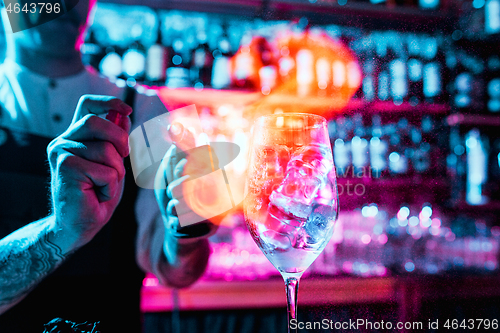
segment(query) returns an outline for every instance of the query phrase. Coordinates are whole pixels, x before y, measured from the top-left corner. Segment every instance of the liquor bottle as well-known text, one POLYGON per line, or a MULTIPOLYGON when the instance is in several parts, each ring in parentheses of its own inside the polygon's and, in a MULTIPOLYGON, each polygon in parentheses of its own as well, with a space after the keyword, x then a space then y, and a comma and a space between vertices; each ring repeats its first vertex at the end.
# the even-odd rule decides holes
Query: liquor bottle
POLYGON ((342 88, 346 83, 347 77, 347 73, 346 64, 340 60, 334 60, 332 64, 332 86, 333 94, 338 94, 336 93, 342 89, 342 88))
POLYGON ((238 88, 244 88, 255 89, 260 86, 258 71, 257 66, 258 66, 256 56, 252 51, 249 45, 243 45, 233 58, 231 62, 232 68, 232 85, 238 88))
POLYGON ((318 94, 323 97, 327 95, 327 89, 331 84, 331 78, 330 63, 327 58, 323 57, 317 60, 315 66, 316 70, 317 86, 319 89, 318 94))
POLYGON ((488 73, 488 80, 487 87, 488 95, 487 108, 490 113, 500 113, 500 57, 497 55, 491 55, 488 59, 487 63, 488 73))
POLYGON ((389 147, 389 154, 388 159, 389 169, 392 174, 396 176, 399 175, 404 175, 408 173, 408 152, 406 151, 407 145, 406 141, 407 135, 408 122, 405 118, 401 118, 397 124, 391 124, 385 127, 388 133, 390 146, 389 147))
POLYGON ((296 66, 295 61, 290 55, 290 50, 287 46, 283 46, 280 50, 280 57, 278 61, 278 68, 279 78, 281 83, 289 82, 292 78, 292 73, 296 66))
POLYGON ((457 48, 458 50, 454 53, 449 55, 449 59, 448 63, 453 65, 451 72, 451 88, 452 95, 450 103, 453 106, 460 112, 470 112, 472 101, 471 93, 473 80, 473 75, 470 69, 464 65, 462 58, 465 54, 463 49, 457 48), (460 51, 461 57, 457 57, 460 51))
POLYGON ((117 78, 122 76, 123 71, 122 64, 122 58, 115 48, 111 46, 106 48, 106 54, 101 60, 98 66, 100 72, 104 75, 113 80, 117 78))
POLYGON ((314 55, 310 50, 306 49, 302 49, 297 52, 295 63, 296 61, 296 69, 297 91, 298 96, 305 96, 310 94, 312 89, 312 85, 314 80, 314 74, 315 70, 314 65, 314 55))
POLYGON ((482 137, 478 129, 471 129, 466 135, 467 167, 466 194, 466 201, 471 205, 479 205, 487 203, 488 199, 483 192, 483 187, 487 180, 488 173, 487 169, 488 155, 487 141, 482 137))
POLYGON ((212 69, 214 58, 207 42, 206 35, 205 33, 199 33, 197 37, 198 41, 198 46, 192 51, 191 66, 193 72, 195 73, 194 76, 197 77, 196 82, 200 82, 203 86, 208 87, 211 83, 212 69))
POLYGON ((160 23, 158 26, 158 33, 156 43, 150 46, 147 51, 146 64, 146 82, 151 85, 161 85, 165 83, 167 62, 167 48, 163 45, 162 38, 162 28, 160 23))
POLYGON ((494 34, 500 32, 500 0, 487 0, 485 6, 485 32, 488 34, 494 34))
POLYGON ((139 38, 130 45, 128 49, 123 55, 122 63, 123 69, 123 73, 127 79, 132 78, 138 81, 143 81, 145 76, 146 62, 146 54, 145 49, 139 38))
POLYGON ((102 59, 105 55, 104 51, 98 43, 95 37, 94 30, 90 28, 90 30, 86 36, 84 43, 80 46, 80 50, 82 57, 82 61, 85 65, 89 65, 96 69, 99 69, 99 64, 102 59))
POLYGON ((173 40, 171 45, 168 49, 167 53, 168 55, 167 68, 176 67, 180 67, 187 68, 189 64, 186 61, 184 54, 185 45, 183 40, 179 37, 174 39, 173 40))
POLYGON ((387 158, 388 144, 387 137, 388 136, 384 135, 383 128, 381 122, 381 117, 378 115, 374 115, 372 118, 372 136, 370 140, 370 145, 369 149, 370 155, 370 161, 371 173, 372 177, 379 178, 383 172, 387 169, 387 158))
POLYGON ((409 37, 408 50, 409 58, 407 64, 408 77, 409 85, 409 99, 410 105, 415 106, 422 102, 424 98, 423 93, 423 64, 422 60, 420 56, 420 50, 419 39, 415 36, 409 37))
POLYGON ((346 126, 349 121, 344 117, 339 117, 336 122, 337 138, 334 142, 333 147, 334 162, 337 169, 337 173, 340 178, 345 178, 349 170, 351 163, 351 144, 348 138, 348 126, 346 126))
POLYGON ((390 66, 391 62, 396 58, 393 51, 389 49, 386 51, 385 56, 381 59, 381 63, 380 70, 378 77, 378 87, 377 91, 378 95, 378 99, 382 101, 388 101, 391 95, 391 73, 390 66))
POLYGON ((367 132, 364 127, 362 115, 358 113, 353 116, 354 131, 353 133, 354 135, 351 141, 352 161, 353 166, 356 177, 361 178, 369 175, 367 167, 369 163, 369 158, 368 149, 369 151, 368 141, 366 137, 367 132))
POLYGON ((412 165, 415 172, 419 174, 427 174, 431 167, 431 144, 428 142, 423 140, 422 132, 426 130, 428 125, 426 122, 433 121, 426 116, 425 116, 422 121, 421 127, 412 127, 410 136, 414 152, 412 158, 412 165))
POLYGON ((377 85, 377 80, 379 68, 379 64, 378 59, 371 48, 367 53, 363 63, 363 69, 364 77, 362 83, 362 88, 363 98, 367 101, 371 101, 375 100, 377 91, 376 87, 377 85))
POLYGON ((426 103, 433 103, 438 100, 442 92, 441 72, 442 66, 436 61, 428 63, 423 66, 423 92, 426 103))
POLYGON ((400 58, 394 60, 389 63, 390 75, 390 85, 391 95, 393 100, 396 105, 401 105, 406 97, 408 93, 408 86, 407 79, 406 64, 404 60, 400 58))
POLYGON ((185 44, 181 38, 177 38, 173 40, 172 45, 168 50, 168 60, 166 84, 169 88, 176 88, 187 87, 191 86, 189 66, 186 59, 186 48, 185 44))
POLYGON ((217 43, 217 47, 212 53, 214 60, 212 71, 211 80, 211 85, 213 88, 220 89, 228 87, 231 83, 229 59, 232 57, 231 46, 225 28, 223 34, 219 39, 217 43))

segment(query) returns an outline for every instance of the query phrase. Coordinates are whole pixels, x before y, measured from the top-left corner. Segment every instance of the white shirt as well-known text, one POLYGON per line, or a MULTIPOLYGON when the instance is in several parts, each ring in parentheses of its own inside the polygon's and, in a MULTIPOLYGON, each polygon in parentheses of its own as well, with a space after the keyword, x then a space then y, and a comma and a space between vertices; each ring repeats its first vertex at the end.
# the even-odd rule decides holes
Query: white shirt
MULTIPOLYGON (((97 73, 89 69, 68 77, 53 79, 37 74, 7 58, 0 67, 0 102, 3 110, 0 122, 5 127, 22 129, 33 134, 49 137, 54 137, 64 132, 70 124, 79 99, 84 94, 106 95, 124 98, 125 89, 116 85, 97 73)), ((136 126, 167 111, 165 107, 154 91, 140 87, 137 94, 132 118, 136 126)))
MULTIPOLYGON (((76 75, 54 79, 37 74, 7 58, 0 67, 0 124, 5 127, 15 129, 21 129, 30 133, 51 138, 55 137, 65 131, 70 124, 78 102, 81 96, 85 94, 106 95, 118 97, 123 99, 126 88, 118 86, 90 69, 84 70, 76 75)), ((137 248, 136 256, 139 264, 143 269, 156 275, 163 282, 162 266, 166 262, 163 253, 164 227, 154 195, 153 191, 140 189, 135 209, 138 223, 137 248)), ((152 118, 167 112, 165 107, 154 91, 138 87, 133 110, 133 128, 152 118)))

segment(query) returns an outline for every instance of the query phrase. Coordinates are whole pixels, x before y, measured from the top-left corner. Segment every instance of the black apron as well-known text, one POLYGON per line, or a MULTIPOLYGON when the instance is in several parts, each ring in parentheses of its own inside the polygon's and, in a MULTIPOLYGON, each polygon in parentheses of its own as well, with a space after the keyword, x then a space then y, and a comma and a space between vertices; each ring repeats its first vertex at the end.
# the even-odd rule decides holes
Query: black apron
MULTIPOLYGON (((0 316, 0 333, 43 333, 43 325, 58 316, 75 322, 100 321, 100 329, 103 333, 120 332, 140 332, 140 290, 144 274, 137 265, 135 259, 135 243, 137 228, 134 211, 134 207, 137 191, 128 157, 125 162, 127 171, 123 198, 110 221, 90 242, 75 253, 53 273, 45 279, 21 302, 0 316)), ((51 139, 15 131, 0 127, 0 198, 0 239, 25 225, 48 215, 50 210, 49 201, 50 175, 46 152, 46 148, 51 139)), ((133 106, 135 90, 128 88, 125 102, 133 106)))

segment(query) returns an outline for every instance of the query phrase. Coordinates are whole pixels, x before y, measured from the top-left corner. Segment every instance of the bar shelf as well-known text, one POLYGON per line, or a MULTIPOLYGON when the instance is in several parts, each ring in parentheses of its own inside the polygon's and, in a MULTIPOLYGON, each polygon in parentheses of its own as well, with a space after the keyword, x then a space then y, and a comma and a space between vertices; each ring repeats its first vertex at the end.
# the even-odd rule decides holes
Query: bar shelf
POLYGON ((410 114, 418 116, 427 114, 434 115, 447 115, 450 111, 449 105, 424 103, 414 106, 407 102, 397 105, 389 101, 366 102, 360 99, 354 99, 345 105, 340 100, 333 98, 309 96, 301 97, 293 95, 277 94, 264 95, 260 92, 243 90, 220 90, 207 88, 200 90, 192 88, 182 88, 172 89, 161 87, 158 91, 160 98, 171 110, 191 104, 195 104, 198 108, 207 107, 215 109, 226 104, 245 107, 246 111, 258 113, 271 113, 279 109, 289 112, 318 112, 330 117, 340 114, 348 114, 356 112, 361 112, 371 114, 381 113, 386 114, 410 114))

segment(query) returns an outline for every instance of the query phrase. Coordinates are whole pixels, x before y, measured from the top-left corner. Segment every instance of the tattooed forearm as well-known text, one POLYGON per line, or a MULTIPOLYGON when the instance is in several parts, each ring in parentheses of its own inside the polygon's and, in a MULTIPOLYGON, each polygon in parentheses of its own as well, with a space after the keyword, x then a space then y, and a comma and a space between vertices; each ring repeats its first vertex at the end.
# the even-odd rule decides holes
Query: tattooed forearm
POLYGON ((57 268, 64 260, 67 254, 63 254, 61 248, 52 241, 54 232, 47 221, 43 221, 34 222, 20 229, 1 240, 0 241, 0 314, 18 302, 46 276, 57 268))

